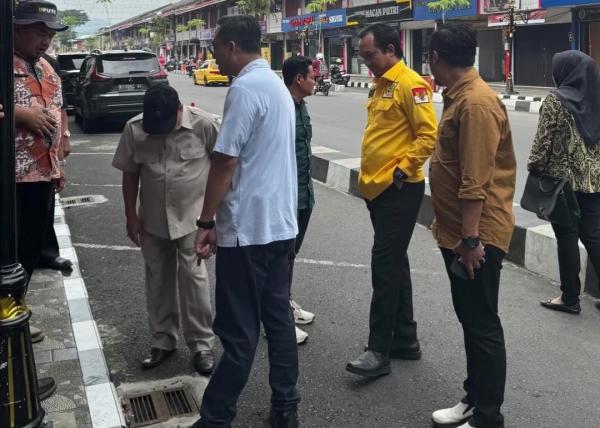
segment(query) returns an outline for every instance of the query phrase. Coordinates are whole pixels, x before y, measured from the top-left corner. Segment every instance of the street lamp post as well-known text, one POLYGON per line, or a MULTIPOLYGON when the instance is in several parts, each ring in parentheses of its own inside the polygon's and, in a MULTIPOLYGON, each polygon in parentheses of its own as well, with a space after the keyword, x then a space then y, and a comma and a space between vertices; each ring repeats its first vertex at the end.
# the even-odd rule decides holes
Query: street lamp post
POLYGON ((17 259, 15 157, 13 50, 13 0, 0 0, 0 77, 0 103, 5 107, 5 118, 0 120, 0 428, 33 428, 41 426, 45 415, 38 397, 37 376, 29 329, 30 311, 24 301, 28 276, 17 259))

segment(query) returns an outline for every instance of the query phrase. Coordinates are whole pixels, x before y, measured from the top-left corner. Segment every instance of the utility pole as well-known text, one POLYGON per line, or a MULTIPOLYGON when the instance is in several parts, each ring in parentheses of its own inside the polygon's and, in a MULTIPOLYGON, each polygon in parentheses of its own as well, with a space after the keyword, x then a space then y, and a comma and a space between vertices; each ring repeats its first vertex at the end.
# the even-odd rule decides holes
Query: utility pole
POLYGON ((508 14, 508 26, 506 36, 506 42, 505 46, 506 54, 505 63, 506 79, 506 84, 504 94, 509 95, 518 93, 514 89, 514 85, 512 69, 514 39, 515 29, 516 31, 515 16, 515 0, 510 0, 508 14))
POLYGON ((13 21, 14 5, 13 0, 0 0, 0 77, 0 104, 4 105, 5 118, 0 120, 0 319, 0 428, 35 428, 41 426, 45 415, 38 397, 37 376, 29 329, 29 320, 31 313, 24 300, 27 282, 27 274, 17 260, 15 155, 13 48, 13 21))

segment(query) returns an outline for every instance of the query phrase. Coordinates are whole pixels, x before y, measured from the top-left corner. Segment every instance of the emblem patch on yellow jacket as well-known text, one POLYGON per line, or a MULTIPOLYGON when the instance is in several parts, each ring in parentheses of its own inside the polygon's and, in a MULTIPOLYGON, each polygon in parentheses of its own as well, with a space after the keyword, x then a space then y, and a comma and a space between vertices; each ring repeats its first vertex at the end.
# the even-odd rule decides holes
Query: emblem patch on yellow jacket
POLYGON ((413 97, 415 104, 428 103, 430 100, 428 93, 426 88, 422 87, 418 87, 420 88, 413 88, 412 91, 413 97))

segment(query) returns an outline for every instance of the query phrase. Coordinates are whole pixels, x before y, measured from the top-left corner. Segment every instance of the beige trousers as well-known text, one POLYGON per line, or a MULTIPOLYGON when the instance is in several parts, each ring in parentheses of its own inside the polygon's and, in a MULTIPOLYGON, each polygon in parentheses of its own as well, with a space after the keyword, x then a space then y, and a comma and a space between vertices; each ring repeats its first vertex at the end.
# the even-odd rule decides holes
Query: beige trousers
POLYGON ((182 325, 184 338, 191 352, 212 349, 214 342, 214 334, 212 329, 213 319, 207 270, 204 262, 198 267, 194 244, 195 232, 175 240, 164 239, 148 234, 143 234, 140 244, 145 263, 145 275, 146 297, 150 331, 152 338, 152 347, 169 350, 177 348, 179 326, 182 325))

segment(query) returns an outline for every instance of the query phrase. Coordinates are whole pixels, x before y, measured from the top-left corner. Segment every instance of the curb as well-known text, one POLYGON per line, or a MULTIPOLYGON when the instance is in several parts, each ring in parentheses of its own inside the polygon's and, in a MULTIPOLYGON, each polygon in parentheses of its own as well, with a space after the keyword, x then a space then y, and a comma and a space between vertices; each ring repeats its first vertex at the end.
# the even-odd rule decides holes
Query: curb
MULTIPOLYGON (((532 272, 555 282, 560 283, 558 268, 556 240, 550 224, 537 218, 534 214, 525 211, 518 206, 514 206, 516 223, 508 254, 506 259, 532 272)), ((313 146, 311 163, 312 177, 330 187, 352 195, 362 199, 357 186, 360 167, 360 159, 324 146, 313 146)), ((598 279, 583 245, 579 242, 581 265, 580 279, 587 293, 596 297, 600 297, 600 290, 598 286, 598 279)), ((426 188, 425 193, 418 217, 417 223, 429 228, 434 217, 428 180, 426 178, 426 188)))
MULTIPOLYGON (((538 114, 542 103, 545 97, 537 96, 522 96, 497 94, 506 107, 507 111, 518 111, 538 114)), ((356 82, 350 81, 347 87, 355 88, 370 89, 373 83, 369 82, 356 82)), ((433 103, 443 103, 443 98, 441 92, 434 92, 433 97, 433 103)))
POLYGON ((65 220, 64 210, 57 195, 57 203, 55 209, 55 230, 58 239, 63 242, 60 251, 60 256, 73 261, 73 270, 69 277, 63 278, 63 282, 71 319, 72 329, 75 341, 84 382, 85 391, 92 424, 92 428, 120 428, 126 425, 121 410, 121 402, 116 392, 114 385, 110 380, 110 375, 106 361, 104 357, 101 339, 89 305, 87 290, 79 268, 77 255, 72 243, 69 228, 65 220))

